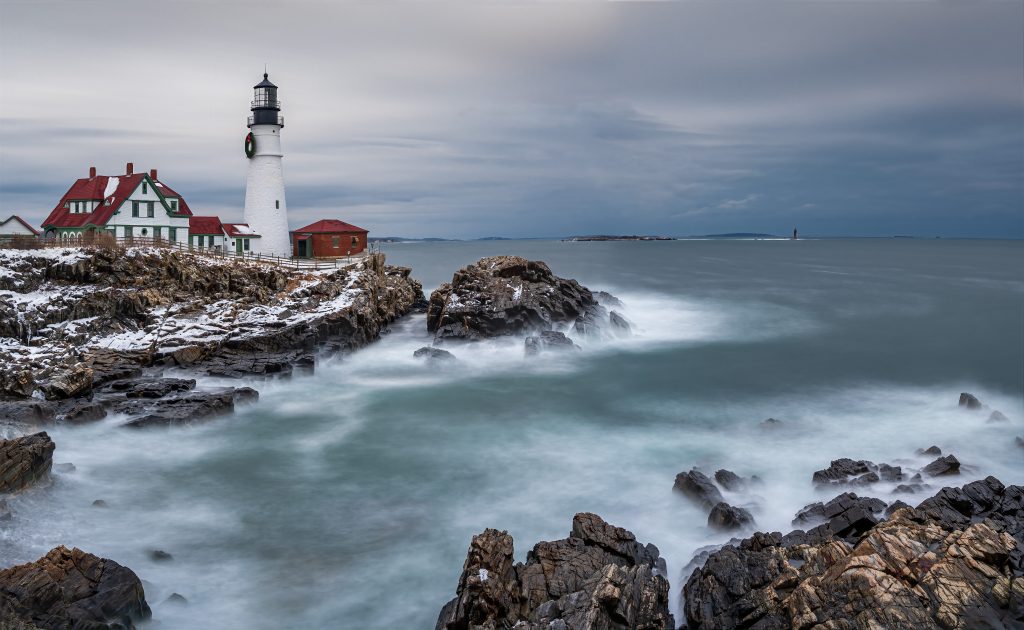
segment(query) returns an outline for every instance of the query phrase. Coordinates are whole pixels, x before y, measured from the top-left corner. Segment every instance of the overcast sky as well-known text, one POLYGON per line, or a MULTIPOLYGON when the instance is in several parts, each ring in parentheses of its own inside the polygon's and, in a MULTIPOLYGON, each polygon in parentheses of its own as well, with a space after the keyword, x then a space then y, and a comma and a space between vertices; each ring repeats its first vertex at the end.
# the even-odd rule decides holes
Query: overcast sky
POLYGON ((159 168, 161 178, 185 197, 195 212, 241 221, 246 167, 243 146, 249 102, 266 62, 283 104, 286 187, 292 227, 325 217, 346 219, 380 236, 553 236, 596 233, 704 234, 740 231, 834 235, 1024 236, 1024 2, 641 3, 563 2, 442 3, 152 2, 0 0, 0 216, 16 213, 38 225, 73 181, 95 164, 101 174, 120 174, 129 160, 137 170, 159 168))

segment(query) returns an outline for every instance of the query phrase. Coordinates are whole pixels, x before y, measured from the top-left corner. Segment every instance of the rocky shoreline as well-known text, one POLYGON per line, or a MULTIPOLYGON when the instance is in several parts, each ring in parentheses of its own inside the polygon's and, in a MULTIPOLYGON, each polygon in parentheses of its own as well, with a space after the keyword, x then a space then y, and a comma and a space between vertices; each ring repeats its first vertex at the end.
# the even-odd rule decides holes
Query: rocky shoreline
MULTIPOLYGON (((41 429, 49 423, 84 423, 114 415, 127 428, 192 424, 259 399, 252 387, 205 387, 202 377, 279 376, 314 367, 317 353, 356 349, 376 339, 397 317, 422 308, 434 342, 414 354, 430 364, 455 361, 477 341, 498 337, 521 337, 525 356, 582 350, 574 341, 616 338, 634 333, 618 299, 553 274, 546 264, 513 256, 490 257, 461 269, 427 299, 407 268, 388 267, 378 255, 349 268, 318 274, 291 274, 267 268, 216 264, 159 251, 50 250, 42 254, 0 252, 0 335, 18 341, 0 346, 0 427, 10 439, 0 440, 0 497, 44 481, 53 467, 54 442, 41 429)), ((707 513, 707 528, 740 536, 722 545, 700 550, 674 577, 657 547, 591 513, 575 514, 567 538, 534 544, 523 562, 515 562, 513 540, 507 532, 489 528, 472 539, 454 597, 440 609, 436 630, 602 630, 700 628, 994 628, 1024 625, 1024 488, 989 478, 957 484, 962 475, 978 473, 981 462, 965 462, 933 446, 893 464, 844 457, 813 473, 807 488, 836 492, 833 499, 809 504, 795 514, 790 533, 757 531, 763 480, 720 470, 683 469, 665 489, 666 501, 691 501, 707 513), (683 587, 673 607, 672 582, 683 587)), ((0 570, 0 628, 132 628, 151 617, 141 582, 130 569, 79 550, 58 547, 36 561, 0 570)), ((958 400, 966 421, 1007 422, 1006 416, 965 393, 958 400)), ((775 432, 785 423, 769 418, 758 429, 775 432)), ((0 498, 0 521, 13 518, 0 498)))
POLYGON ((425 304, 420 284, 410 277, 410 269, 388 266, 379 253, 348 267, 327 272, 292 272, 261 264, 206 259, 158 249, 0 250, 0 405, 0 427, 26 429, 45 422, 88 422, 115 413, 135 422, 131 425, 189 422, 231 411, 235 404, 259 397, 252 388, 197 388, 195 380, 165 377, 170 369, 196 376, 239 377, 288 375, 295 369, 313 369, 317 353, 354 350, 373 341, 397 318, 425 304))
MULTIPOLYGON (((757 531, 751 510, 726 503, 722 491, 749 499, 747 505, 757 506, 760 478, 743 478, 723 468, 710 477, 695 468, 677 475, 673 491, 707 511, 709 529, 749 532, 747 537, 702 550, 681 570, 681 622, 677 627, 667 604, 668 569, 654 544, 640 545, 631 532, 608 524, 594 514, 576 514, 569 539, 536 544, 524 563, 512 564, 512 538, 505 532, 489 529, 473 538, 453 599, 440 612, 435 630, 486 630, 504 628, 578 630, 773 629, 850 628, 918 628, 951 629, 1024 627, 1024 488, 988 477, 959 486, 945 486, 913 507, 903 500, 933 488, 932 483, 956 480, 962 473, 959 459, 933 446, 919 450, 917 456, 935 459, 919 468, 874 463, 866 460, 838 459, 813 474, 809 485, 845 491, 828 501, 809 504, 795 514, 790 533, 757 531), (886 497, 863 496, 849 490, 886 497)), ((958 402, 969 420, 978 420, 983 405, 966 392, 958 402)), ((1006 421, 1003 413, 992 411, 988 421, 1006 421)))

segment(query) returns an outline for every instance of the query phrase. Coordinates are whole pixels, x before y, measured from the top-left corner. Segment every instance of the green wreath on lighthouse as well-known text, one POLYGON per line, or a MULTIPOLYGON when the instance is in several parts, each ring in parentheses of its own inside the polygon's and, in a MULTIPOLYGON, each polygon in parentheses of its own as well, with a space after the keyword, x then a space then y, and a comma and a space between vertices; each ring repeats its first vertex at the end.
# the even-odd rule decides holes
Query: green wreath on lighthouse
POLYGON ((250 131, 245 138, 244 148, 246 156, 251 159, 255 155, 256 149, 255 139, 253 135, 250 131))

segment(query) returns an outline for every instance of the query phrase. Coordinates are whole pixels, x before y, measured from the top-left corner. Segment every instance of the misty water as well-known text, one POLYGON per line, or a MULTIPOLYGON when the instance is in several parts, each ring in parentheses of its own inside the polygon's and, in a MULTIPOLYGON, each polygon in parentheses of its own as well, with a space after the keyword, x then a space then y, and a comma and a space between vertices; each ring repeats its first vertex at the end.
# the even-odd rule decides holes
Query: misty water
MULTIPOLYGON (((582 351, 526 359, 520 339, 453 347, 459 362, 445 367, 423 365, 411 353, 430 342, 422 314, 405 318, 379 342, 347 357, 322 360, 314 374, 251 384, 262 392, 259 403, 201 426, 136 431, 120 428, 116 417, 89 426, 48 428, 57 445, 54 462, 73 462, 78 469, 11 500, 16 519, 0 529, 0 566, 36 559, 57 544, 76 546, 127 565, 145 581, 147 597, 162 628, 433 628, 437 613, 454 592, 471 536, 491 526, 513 534, 519 560, 535 542, 565 537, 575 512, 591 511, 657 545, 667 559, 677 621, 680 572, 696 549, 729 538, 706 530, 706 513, 672 491, 674 476, 693 466, 758 475, 765 481, 757 496, 726 497, 751 507, 760 529, 789 531, 794 513, 805 504, 836 495, 812 489, 811 473, 842 456, 914 466, 928 463, 914 452, 935 443, 968 465, 958 484, 991 474, 1008 483, 1024 483, 1024 452, 1013 440, 1024 433, 1022 326, 1024 247, 1016 241, 845 240, 576 243, 537 240, 385 245, 390 263, 412 266, 428 293, 461 266, 489 254, 512 253, 547 261, 555 272, 620 297, 636 334, 610 342, 579 341, 582 351), (1001 425, 956 408, 962 390, 1010 417, 1001 425), (187 607, 162 603, 174 591, 188 598, 187 607), (758 427, 769 416, 783 421, 776 431, 758 427), (148 552, 166 550, 174 559, 157 563, 148 552)), ((891 500, 889 485, 865 493, 891 500)))

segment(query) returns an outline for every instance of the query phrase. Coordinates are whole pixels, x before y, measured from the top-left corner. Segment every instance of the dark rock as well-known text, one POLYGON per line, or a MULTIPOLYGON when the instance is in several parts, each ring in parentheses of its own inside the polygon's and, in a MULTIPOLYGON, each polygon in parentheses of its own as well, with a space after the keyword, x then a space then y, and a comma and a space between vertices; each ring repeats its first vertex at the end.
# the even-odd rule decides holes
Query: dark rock
POLYGON ((1009 422, 1009 418, 1001 412, 997 410, 993 410, 990 415, 987 421, 991 423, 996 422, 1009 422))
POLYGON ((21 400, 0 400, 0 420, 5 421, 21 423, 28 426, 53 422, 56 418, 57 408, 53 402, 31 399, 21 400))
POLYGON ((556 277, 545 263, 514 256, 497 256, 483 259, 456 272, 451 282, 443 284, 431 294, 427 314, 427 328, 438 339, 459 339, 472 340, 505 335, 523 334, 552 329, 555 325, 572 323, 589 311, 595 311, 601 308, 590 291, 575 281, 556 277))
POLYGON ((1014 627, 1019 624, 1019 596, 1011 594, 1011 576, 1022 575, 1020 541, 1024 536, 1024 487, 1005 487, 992 477, 960 488, 946 488, 914 509, 900 503, 889 507, 890 519, 870 527, 856 545, 832 538, 820 538, 798 531, 785 535, 757 533, 747 539, 710 553, 705 562, 692 573, 682 591, 687 629, 778 628, 937 628, 1014 627))
POLYGON ((758 424, 761 429, 774 429, 779 428, 783 425, 782 421, 770 417, 758 424))
POLYGON ((158 426, 184 425, 191 424, 233 411, 236 402, 248 402, 258 397, 258 392, 250 388, 224 388, 217 391, 190 391, 144 402, 140 401, 128 401, 129 404, 114 406, 115 411, 141 416, 128 422, 124 426, 135 428, 158 426))
POLYGON ((425 359, 429 363, 451 361, 455 360, 456 357, 450 352, 445 350, 427 346, 418 349, 413 353, 413 357, 425 359))
POLYGON ((982 405, 978 399, 974 395, 965 392, 960 394, 958 406, 972 410, 982 409, 982 405))
POLYGON ((28 627, 93 630, 133 630, 136 623, 148 619, 151 615, 140 580, 131 570, 111 560, 98 557, 75 548, 70 550, 62 546, 54 549, 37 561, 0 570, 0 609, 28 627))
POLYGON ((882 480, 890 482, 900 481, 903 478, 901 466, 892 466, 883 463, 878 466, 878 474, 882 480))
POLYGON ((845 539, 854 542, 879 521, 875 515, 885 510, 886 503, 876 498, 861 497, 848 491, 825 503, 815 503, 805 507, 797 513, 792 525, 811 524, 824 521, 821 525, 808 532, 814 540, 826 540, 833 537, 845 539))
POLYGON ((850 477, 855 478, 865 474, 873 472, 877 468, 872 462, 864 460, 854 460, 847 458, 841 458, 832 461, 830 467, 817 471, 813 474, 812 481, 817 485, 833 485, 847 483, 850 477))
POLYGON ((31 397, 36 388, 36 384, 33 372, 29 369, 13 365, 0 367, 0 395, 10 396, 24 398, 31 397))
POLYGON ((250 404, 258 401, 259 397, 259 392, 251 387, 242 387, 238 388, 234 388, 233 396, 235 405, 242 404, 250 404))
POLYGON ((146 398, 153 399, 163 397, 173 392, 183 392, 193 389, 197 382, 193 379, 167 378, 159 378, 150 380, 119 382, 111 383, 107 388, 111 390, 123 392, 126 398, 146 398))
POLYGON ((731 491, 738 491, 744 489, 747 483, 743 478, 731 471, 724 469, 719 469, 714 476, 715 481, 725 489, 731 491))
POLYGON ((620 335, 629 334, 632 332, 631 324, 619 313, 613 310, 609 314, 609 322, 613 331, 620 335))
POLYGON ((900 500, 896 500, 887 507, 884 512, 884 516, 888 518, 899 509, 909 508, 912 507, 900 500))
POLYGON ((53 470, 54 470, 60 473, 70 473, 76 471, 76 466, 72 463, 61 463, 53 466, 53 470))
POLYGON ((960 473, 960 463, 954 455, 947 456, 938 458, 923 468, 922 472, 931 476, 956 475, 960 473))
POLYGON ((554 350, 558 351, 567 350, 579 350, 580 348, 561 332, 551 331, 543 331, 536 335, 527 337, 524 341, 524 348, 527 356, 534 356, 543 352, 554 350))
POLYGON ((170 595, 163 603, 163 605, 187 606, 188 600, 183 596, 175 592, 170 595))
POLYGON ((604 291, 597 291, 593 293, 594 298, 602 305, 611 308, 624 308, 625 306, 623 302, 614 296, 604 291))
POLYGON ((901 484, 897 486, 892 492, 892 494, 912 494, 920 491, 926 488, 923 484, 913 483, 915 484, 901 484))
POLYGON ((694 468, 687 472, 677 474, 673 488, 676 491, 680 492, 703 507, 709 510, 725 500, 718 489, 708 477, 694 468))
POLYGON ((163 562, 173 560, 173 556, 169 553, 165 551, 158 549, 150 550, 149 555, 150 559, 157 562, 163 562))
POLYGON ((514 564, 512 538, 505 532, 489 529, 473 538, 454 599, 444 606, 437 621, 436 630, 492 628, 587 630, 666 629, 675 628, 668 606, 669 585, 664 576, 665 566, 655 546, 639 544, 631 532, 609 525, 594 514, 577 514, 568 539, 539 543, 529 552, 525 564, 514 564))
POLYGON ((109 506, 108 505, 105 501, 101 499, 97 499, 92 502, 92 506, 95 507, 102 508, 106 508, 109 506))
POLYGON ((938 456, 942 454, 941 449, 937 446, 933 445, 925 449, 918 449, 917 452, 918 455, 929 455, 938 456))
POLYGON ((720 502, 713 507, 709 515, 707 523, 710 528, 722 531, 732 531, 752 527, 756 524, 750 512, 746 509, 732 506, 724 502, 720 502))
POLYGON ((850 485, 859 486, 865 486, 877 483, 880 479, 879 475, 874 472, 869 472, 854 479, 848 482, 850 485))
POLYGON ((48 476, 52 466, 52 456, 55 446, 45 431, 31 435, 0 441, 0 492, 8 493, 22 489, 48 476))
POLYGON ((61 414, 61 420, 74 424, 83 424, 103 419, 108 414, 101 403, 89 401, 81 400, 76 402, 61 414))

